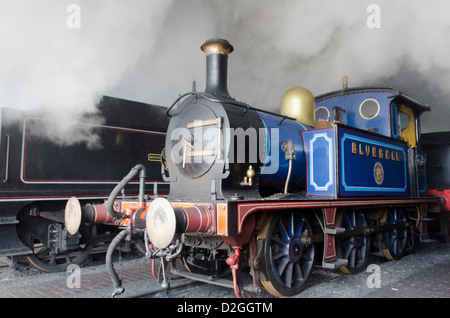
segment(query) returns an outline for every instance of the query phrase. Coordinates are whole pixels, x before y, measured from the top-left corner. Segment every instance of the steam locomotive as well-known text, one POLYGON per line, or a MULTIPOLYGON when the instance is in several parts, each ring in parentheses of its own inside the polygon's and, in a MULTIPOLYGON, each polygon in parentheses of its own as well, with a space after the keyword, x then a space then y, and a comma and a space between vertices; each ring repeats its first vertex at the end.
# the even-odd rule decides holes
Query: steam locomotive
POLYGON ((431 231, 437 233, 447 241, 450 241, 450 155, 450 131, 445 131, 443 132, 437 132, 422 134, 422 145, 427 157, 426 165, 427 177, 427 191, 428 195, 438 197, 441 203, 440 210, 436 210, 432 211, 441 217, 435 219, 440 222, 434 222, 430 224, 431 231))
MULTIPOLYGON (((368 87, 343 89, 316 97, 304 88, 294 87, 283 96, 280 114, 258 109, 231 97, 227 88, 228 57, 234 48, 227 40, 211 38, 200 47, 206 54, 206 92, 192 91, 180 96, 166 112, 170 119, 165 141, 166 170, 162 170, 164 180, 170 184, 169 196, 146 200, 145 195, 145 167, 137 164, 117 186, 106 203, 96 205, 82 206, 75 197, 66 206, 66 226, 71 228, 71 234, 76 234, 79 228, 100 211, 116 223, 122 222, 122 230, 110 245, 109 255, 121 240, 127 240, 144 231, 148 258, 160 259, 160 280, 167 288, 166 265, 170 263, 174 274, 233 288, 238 297, 245 296, 240 273, 249 270, 253 278, 253 290, 258 290, 261 284, 274 296, 295 295, 305 287, 316 263, 325 268, 340 269, 346 273, 354 273, 365 269, 371 254, 383 255, 389 259, 400 259, 418 240, 424 242, 430 240, 427 223, 431 218, 427 213, 441 210, 439 198, 427 195, 426 185, 426 156, 420 144, 420 115, 430 107, 393 88, 368 87), (139 200, 118 199, 119 192, 138 176, 141 186, 139 200), (232 280, 223 279, 222 274, 231 272, 232 280), (188 271, 178 269, 179 259, 188 271)), ((107 265, 117 295, 125 291, 108 255, 107 265)))
MULTIPOLYGON (((89 117, 77 123, 66 123, 74 135, 87 129, 98 137, 98 143, 93 147, 84 140, 68 145, 57 143, 40 131, 50 131, 62 124, 44 116, 38 110, 0 109, 0 154, 1 180, 0 187, 0 257, 24 257, 35 267, 45 272, 65 271, 70 264, 79 264, 86 259, 96 244, 109 242, 116 236, 117 226, 100 225, 84 226, 74 235, 70 235, 64 225, 64 210, 68 199, 73 196, 77 196, 83 204, 103 202, 131 164, 137 161, 145 161, 148 168, 148 195, 153 195, 153 184, 157 185, 157 190, 161 194, 167 194, 169 190, 168 184, 162 180, 160 170, 166 130, 168 122, 164 107, 156 106, 105 96, 98 106, 98 115, 103 119, 103 124, 93 124, 89 117), (154 121, 143 121, 141 116, 152 117, 154 121)), ((137 196, 139 191, 138 184, 134 181, 123 195, 127 197, 137 196)))

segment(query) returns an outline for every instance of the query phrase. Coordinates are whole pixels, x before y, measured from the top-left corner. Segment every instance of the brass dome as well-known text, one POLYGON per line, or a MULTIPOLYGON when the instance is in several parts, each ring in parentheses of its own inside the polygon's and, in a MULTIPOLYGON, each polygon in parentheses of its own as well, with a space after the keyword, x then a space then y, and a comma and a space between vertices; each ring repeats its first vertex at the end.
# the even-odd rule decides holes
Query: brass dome
POLYGON ((313 94, 308 90, 304 88, 298 86, 288 90, 282 97, 281 106, 281 115, 290 117, 295 119, 299 122, 306 125, 314 126, 314 116, 315 100, 313 94))

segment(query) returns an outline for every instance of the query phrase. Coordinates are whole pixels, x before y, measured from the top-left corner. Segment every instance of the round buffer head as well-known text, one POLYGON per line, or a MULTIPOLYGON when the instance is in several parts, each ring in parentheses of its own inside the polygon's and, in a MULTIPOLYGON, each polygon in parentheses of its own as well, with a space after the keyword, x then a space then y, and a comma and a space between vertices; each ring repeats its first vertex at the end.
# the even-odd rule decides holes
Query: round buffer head
POLYGON ((78 199, 74 197, 70 198, 72 199, 69 199, 66 205, 65 212, 65 225, 68 231, 71 235, 75 235, 78 231, 81 224, 81 220, 82 216, 81 206, 78 199))
POLYGON ((176 231, 176 222, 175 213, 173 208, 169 201, 163 198, 156 198, 150 205, 148 211, 146 215, 146 230, 151 242, 155 247, 160 248, 165 248, 169 246, 173 239, 175 235, 176 231))

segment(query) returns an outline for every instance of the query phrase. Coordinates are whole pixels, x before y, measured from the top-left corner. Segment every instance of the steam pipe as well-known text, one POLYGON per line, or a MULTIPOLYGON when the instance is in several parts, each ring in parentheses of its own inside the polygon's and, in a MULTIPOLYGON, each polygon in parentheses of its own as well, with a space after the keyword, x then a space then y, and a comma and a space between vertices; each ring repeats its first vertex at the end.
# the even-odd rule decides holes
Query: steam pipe
POLYGON ((119 182, 113 190, 108 198, 107 205, 107 211, 109 215, 115 218, 119 219, 123 219, 125 215, 124 213, 115 211, 113 206, 116 198, 122 190, 136 175, 139 171, 139 194, 138 199, 140 203, 144 203, 145 190, 146 168, 143 164, 139 164, 132 168, 128 175, 123 178, 121 182, 119 182))
POLYGON ((282 144, 281 148, 284 153, 285 153, 285 157, 289 162, 289 167, 284 189, 284 194, 287 194, 288 192, 289 181, 291 176, 292 170, 292 160, 295 160, 296 158, 295 150, 293 141, 291 140, 286 140, 288 141, 283 141, 282 144))
POLYGON ((287 177, 285 182, 284 193, 285 194, 289 193, 288 192, 289 181, 291 176, 292 168, 292 159, 289 159, 289 167, 287 177))
POLYGON ((112 295, 113 297, 121 294, 126 290, 122 287, 122 283, 115 270, 113 266, 112 260, 112 256, 114 251, 117 246, 126 236, 131 235, 131 230, 122 230, 112 241, 107 251, 106 258, 106 265, 108 273, 114 285, 114 291, 112 295))

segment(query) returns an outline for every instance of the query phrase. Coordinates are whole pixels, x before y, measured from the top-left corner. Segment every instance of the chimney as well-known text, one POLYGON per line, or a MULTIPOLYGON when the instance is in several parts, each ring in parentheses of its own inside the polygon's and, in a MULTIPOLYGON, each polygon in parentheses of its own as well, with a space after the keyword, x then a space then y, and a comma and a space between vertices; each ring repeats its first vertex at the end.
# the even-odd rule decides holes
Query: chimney
POLYGON ((206 53, 207 60, 206 67, 206 85, 205 92, 220 97, 231 98, 228 91, 227 86, 228 54, 233 51, 233 47, 227 40, 215 38, 206 41, 201 47, 202 51, 206 53))

